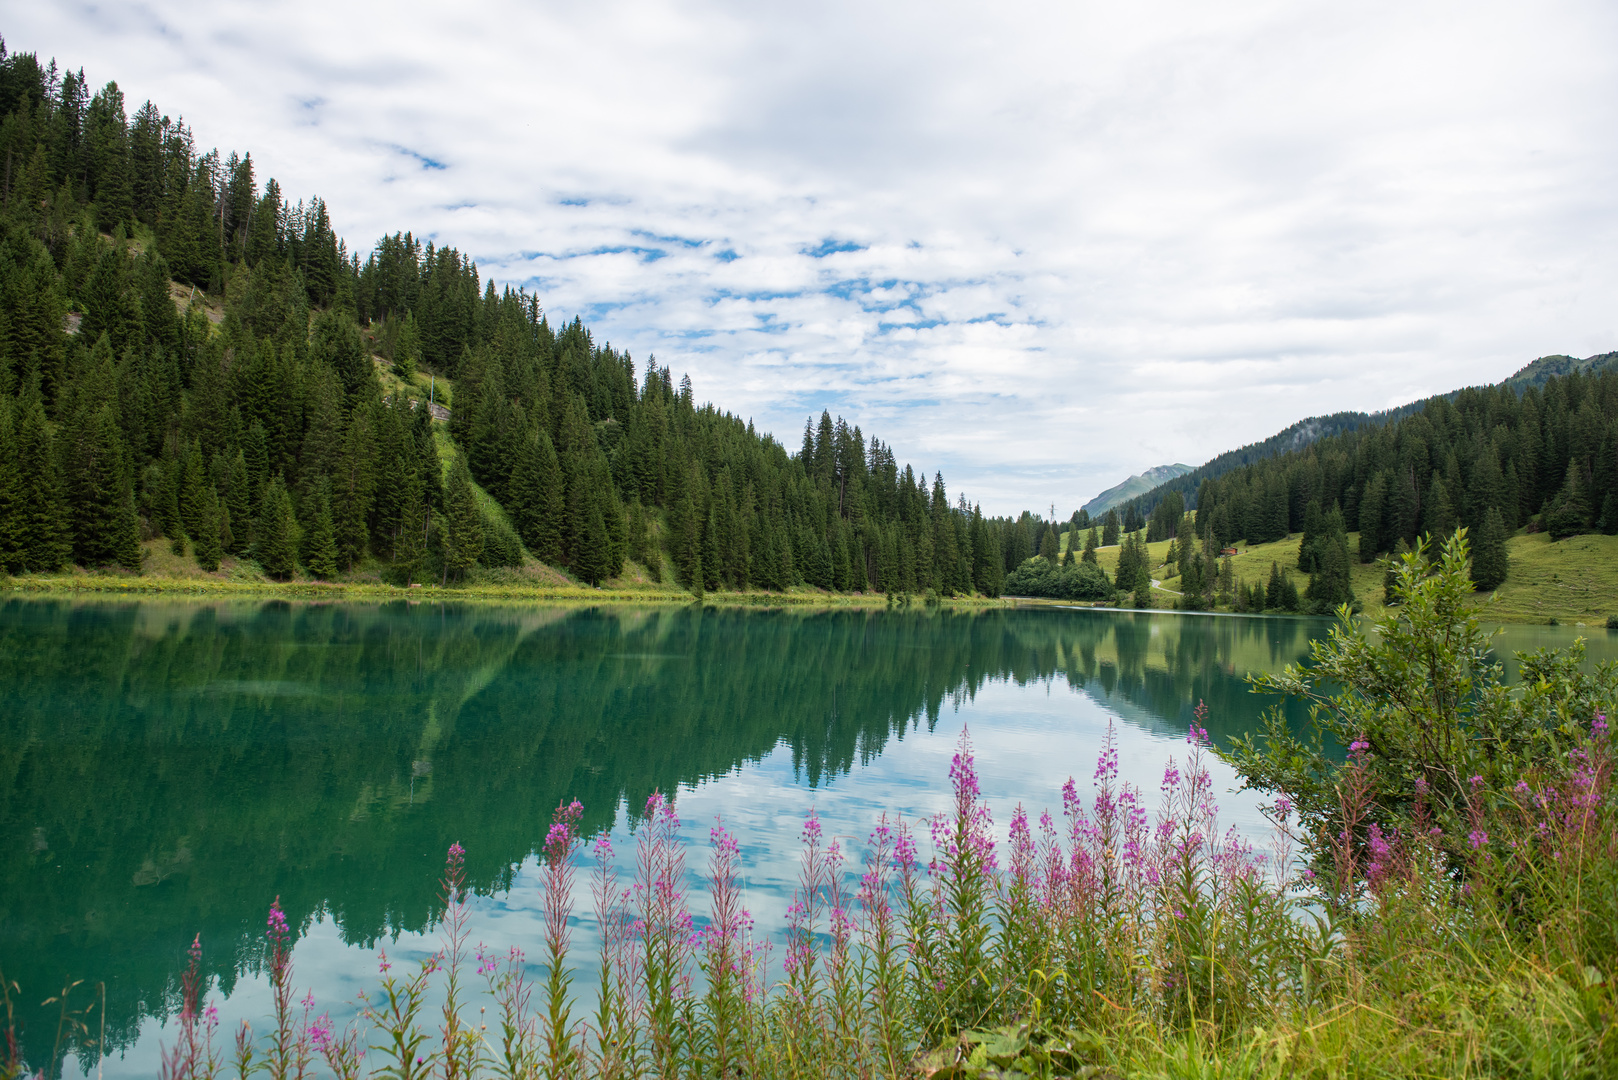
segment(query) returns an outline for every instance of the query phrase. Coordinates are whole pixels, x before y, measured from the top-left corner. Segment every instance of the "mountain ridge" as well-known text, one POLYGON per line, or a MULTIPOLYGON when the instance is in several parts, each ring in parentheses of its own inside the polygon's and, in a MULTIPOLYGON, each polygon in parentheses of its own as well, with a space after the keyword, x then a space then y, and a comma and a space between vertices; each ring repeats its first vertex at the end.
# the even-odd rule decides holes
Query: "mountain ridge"
POLYGON ((1181 463, 1155 466, 1140 474, 1132 475, 1119 484, 1105 490, 1086 503, 1083 508, 1089 515, 1094 516, 1104 513, 1109 509, 1192 471, 1194 467, 1181 463))

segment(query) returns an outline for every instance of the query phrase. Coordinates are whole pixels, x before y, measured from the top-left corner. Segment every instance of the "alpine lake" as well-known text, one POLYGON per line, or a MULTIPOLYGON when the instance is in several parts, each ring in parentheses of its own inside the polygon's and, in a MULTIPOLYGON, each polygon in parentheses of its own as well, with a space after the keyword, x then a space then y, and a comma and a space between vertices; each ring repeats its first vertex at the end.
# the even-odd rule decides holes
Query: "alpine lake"
MULTIPOLYGON (((262 962, 267 909, 278 896, 295 934, 293 982, 340 1025, 356 1016, 358 994, 376 987, 379 949, 410 966, 438 949, 438 879, 450 843, 463 844, 472 894, 470 940, 538 957, 542 923, 536 854, 558 802, 580 800, 584 835, 610 834, 625 878, 632 873, 637 811, 654 790, 670 795, 683 823, 693 913, 707 910, 701 875, 716 818, 740 840, 748 904, 760 931, 780 940, 810 808, 848 853, 851 880, 881 814, 915 823, 950 806, 949 763, 966 728, 1001 839, 1015 805, 1060 816, 1062 783, 1073 776, 1085 798, 1109 727, 1115 732, 1122 777, 1152 798, 1201 701, 1215 744, 1250 728, 1273 701, 1250 693, 1244 677, 1303 660, 1329 620, 1194 615, 1066 608, 808 610, 183 601, 95 601, 67 598, 0 602, 0 965, 30 1062, 50 1062, 61 1011, 40 1003, 71 984, 70 1009, 96 1003, 87 1033, 68 1041, 65 1075, 155 1076, 162 1044, 173 1045, 186 950, 199 934, 208 997, 219 1006, 221 1044, 244 1019, 261 1035, 270 1027, 271 1000, 262 962)), ((1514 626, 1496 640, 1500 655, 1587 639, 1590 662, 1618 657, 1618 636, 1600 628, 1514 626)), ((1214 761, 1222 821, 1267 844, 1259 798, 1214 761)), ((573 954, 580 1015, 591 1002, 596 940, 582 873, 573 954)))

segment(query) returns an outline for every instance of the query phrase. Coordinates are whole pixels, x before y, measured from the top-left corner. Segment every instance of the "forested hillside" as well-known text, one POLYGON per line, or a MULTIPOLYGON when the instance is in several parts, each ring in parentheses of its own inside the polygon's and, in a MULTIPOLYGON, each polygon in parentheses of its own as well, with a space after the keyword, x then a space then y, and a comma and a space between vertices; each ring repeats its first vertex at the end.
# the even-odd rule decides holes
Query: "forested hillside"
POLYGON ((671 579, 690 589, 792 588, 998 593, 1006 570, 1037 550, 1044 521, 989 520, 898 459, 885 443, 823 413, 796 454, 734 415, 695 401, 690 381, 597 341, 578 319, 553 326, 536 296, 482 280, 474 263, 456 249, 395 232, 363 256, 347 249, 319 197, 292 202, 247 153, 198 152, 191 130, 148 101, 130 112, 121 90, 0 47, 0 545, 0 564, 10 573, 113 567, 139 574, 161 544, 204 568, 329 579, 366 574, 395 582, 468 580, 493 567, 552 565, 591 585, 618 577, 632 561, 654 582, 671 579), (452 392, 450 418, 437 426, 420 399, 452 392))
POLYGON ((1203 482, 1197 494, 1197 530, 1209 529, 1217 541, 1267 542, 1306 528, 1311 507, 1324 511, 1340 506, 1347 528, 1361 533, 1359 556, 1365 562, 1425 532, 1442 535, 1461 523, 1479 531, 1494 510, 1506 529, 1543 530, 1558 538, 1593 530, 1618 533, 1618 373, 1605 371, 1595 376, 1576 373, 1551 379, 1518 395, 1509 387, 1473 388, 1427 401, 1421 411, 1392 424, 1347 433, 1203 482))

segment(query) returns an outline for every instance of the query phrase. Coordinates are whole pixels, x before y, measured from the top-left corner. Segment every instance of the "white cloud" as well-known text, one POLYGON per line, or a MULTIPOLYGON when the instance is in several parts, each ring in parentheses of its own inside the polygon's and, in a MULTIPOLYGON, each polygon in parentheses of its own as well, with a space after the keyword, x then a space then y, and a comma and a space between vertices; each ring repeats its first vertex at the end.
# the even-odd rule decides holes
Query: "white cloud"
POLYGON ((245 149, 293 195, 322 194, 352 245, 402 227, 463 249, 500 280, 533 283, 554 316, 583 313, 601 338, 691 373, 699 392, 796 444, 804 413, 828 405, 997 512, 1078 503, 1131 472, 1174 459, 1195 463, 1313 413, 1382 406, 1506 374, 1538 354, 1607 350, 1618 344, 1615 179, 1615 10, 1600 3, 1248 3, 781 4, 636 0, 590 4, 389 5, 182 3, 32 5, 8 16, 9 46, 41 51, 187 118, 202 144, 245 149))

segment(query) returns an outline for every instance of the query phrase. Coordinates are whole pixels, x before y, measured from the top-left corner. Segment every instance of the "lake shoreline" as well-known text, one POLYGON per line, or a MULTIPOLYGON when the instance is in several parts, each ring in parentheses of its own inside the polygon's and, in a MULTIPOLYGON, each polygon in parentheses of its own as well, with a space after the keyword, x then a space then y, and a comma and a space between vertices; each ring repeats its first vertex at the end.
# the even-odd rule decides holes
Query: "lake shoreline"
MULTIPOLYGON (((0 578, 0 594, 46 597, 223 598, 314 601, 417 602, 521 602, 581 606, 630 604, 680 606, 694 604, 759 608, 785 607, 858 608, 887 608, 891 603, 884 593, 766 592, 706 592, 700 596, 684 590, 641 588, 592 588, 580 586, 530 586, 517 584, 417 585, 406 588, 380 582, 242 581, 196 578, 77 574, 0 578)), ((946 597, 938 601, 942 607, 978 609, 1013 606, 1006 598, 946 597)), ((908 607, 924 606, 924 599, 912 595, 908 607)))

